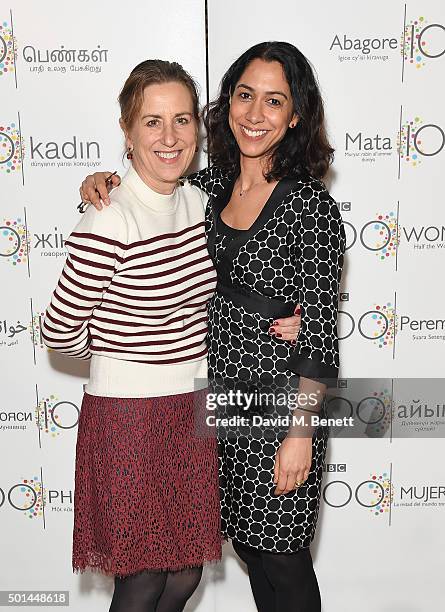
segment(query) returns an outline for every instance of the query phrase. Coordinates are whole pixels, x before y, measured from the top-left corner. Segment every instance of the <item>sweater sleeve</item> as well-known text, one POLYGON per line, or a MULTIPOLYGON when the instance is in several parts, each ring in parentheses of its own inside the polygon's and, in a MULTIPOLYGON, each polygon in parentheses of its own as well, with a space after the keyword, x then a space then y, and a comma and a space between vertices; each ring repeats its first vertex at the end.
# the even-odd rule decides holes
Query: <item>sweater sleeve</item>
POLYGON ((339 353, 337 327, 338 298, 345 248, 345 235, 343 223, 336 203, 325 190, 305 205, 301 215, 301 222, 295 232, 296 248, 295 252, 296 264, 301 280, 299 303, 301 307, 301 328, 297 339, 296 346, 288 361, 288 368, 301 376, 315 380, 336 379, 338 375, 339 363, 339 353))
POLYGON ((92 356, 89 349, 91 341, 88 324, 94 310, 100 303, 115 274, 122 262, 125 250, 125 220, 119 211, 111 205, 98 212, 90 205, 65 244, 68 254, 65 264, 45 315, 42 327, 42 336, 46 346, 52 349, 80 359, 88 359, 92 356))

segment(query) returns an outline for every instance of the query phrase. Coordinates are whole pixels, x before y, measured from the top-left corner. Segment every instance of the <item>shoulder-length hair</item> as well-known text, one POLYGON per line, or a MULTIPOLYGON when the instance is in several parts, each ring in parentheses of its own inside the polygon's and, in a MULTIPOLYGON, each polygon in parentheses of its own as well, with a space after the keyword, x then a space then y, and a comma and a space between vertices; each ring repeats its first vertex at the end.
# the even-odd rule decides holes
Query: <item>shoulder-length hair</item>
POLYGON ((240 151, 229 125, 228 117, 230 97, 247 66, 255 59, 261 59, 267 62, 277 61, 282 65, 292 96, 294 111, 299 118, 296 127, 287 131, 272 153, 270 166, 265 178, 269 181, 300 174, 304 170, 316 178, 323 178, 333 160, 334 149, 329 144, 325 127, 323 103, 318 84, 309 60, 291 43, 274 41, 260 43, 247 50, 232 64, 223 77, 217 98, 205 107, 203 114, 208 140, 208 152, 212 163, 232 173, 240 173, 240 151))

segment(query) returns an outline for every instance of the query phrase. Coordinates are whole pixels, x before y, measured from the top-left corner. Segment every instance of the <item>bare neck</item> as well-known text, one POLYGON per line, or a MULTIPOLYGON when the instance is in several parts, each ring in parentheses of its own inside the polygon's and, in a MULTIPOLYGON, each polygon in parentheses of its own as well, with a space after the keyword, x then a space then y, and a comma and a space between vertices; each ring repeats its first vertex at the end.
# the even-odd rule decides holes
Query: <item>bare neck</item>
POLYGON ((241 187, 246 190, 258 183, 265 181, 264 175, 265 171, 265 161, 261 158, 250 158, 241 156, 240 163, 240 175, 239 179, 241 187))
POLYGON ((137 162, 137 160, 133 160, 132 164, 137 173, 144 183, 153 190, 158 193, 162 195, 170 195, 174 192, 177 185, 177 181, 173 182, 165 182, 150 176, 142 165, 137 162))

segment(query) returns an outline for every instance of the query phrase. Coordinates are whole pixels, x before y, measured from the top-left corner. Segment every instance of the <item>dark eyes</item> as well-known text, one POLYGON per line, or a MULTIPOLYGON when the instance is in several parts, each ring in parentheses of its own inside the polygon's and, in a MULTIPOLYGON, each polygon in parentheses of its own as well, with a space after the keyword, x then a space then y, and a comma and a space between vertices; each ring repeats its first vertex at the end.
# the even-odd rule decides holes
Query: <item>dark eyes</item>
MULTIPOLYGON (((280 104, 282 104, 280 100, 275 98, 271 98, 265 101, 271 106, 278 107, 282 105, 280 104)), ((242 100, 248 100, 252 99, 252 95, 250 93, 246 92, 241 92, 239 95, 242 100)))

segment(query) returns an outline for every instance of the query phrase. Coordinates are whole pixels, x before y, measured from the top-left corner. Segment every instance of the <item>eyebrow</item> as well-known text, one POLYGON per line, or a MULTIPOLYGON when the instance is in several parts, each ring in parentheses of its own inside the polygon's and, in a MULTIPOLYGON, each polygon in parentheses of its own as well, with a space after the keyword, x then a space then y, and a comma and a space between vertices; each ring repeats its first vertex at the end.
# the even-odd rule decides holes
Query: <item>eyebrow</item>
MULTIPOLYGON (((287 95, 284 92, 280 91, 268 91, 267 90, 266 95, 279 95, 283 96, 286 100, 288 99, 287 95)), ((236 88, 241 88, 241 87, 253 92, 254 91, 256 91, 252 87, 242 83, 239 83, 236 88)))
MULTIPOLYGON (((152 114, 146 114, 140 119, 143 120, 149 117, 160 119, 164 118, 160 115, 152 114)), ((175 118, 181 116, 187 115, 192 116, 192 113, 188 111, 184 111, 186 112, 176 113, 174 116, 175 118)))

